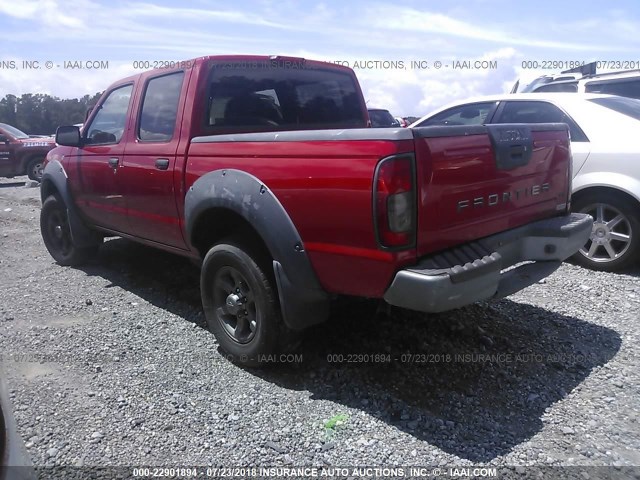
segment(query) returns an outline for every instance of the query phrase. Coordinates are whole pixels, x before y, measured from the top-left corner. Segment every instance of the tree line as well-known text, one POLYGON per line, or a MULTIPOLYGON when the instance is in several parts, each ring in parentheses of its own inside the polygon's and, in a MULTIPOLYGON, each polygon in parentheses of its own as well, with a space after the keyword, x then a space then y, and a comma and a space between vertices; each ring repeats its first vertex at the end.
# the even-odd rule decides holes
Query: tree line
POLYGON ((84 122, 86 111, 95 104, 100 97, 101 91, 92 96, 87 94, 81 98, 67 99, 62 99, 45 94, 23 94, 19 97, 8 93, 0 102, 0 123, 5 123, 13 126, 28 134, 39 134, 46 135, 55 133, 58 126, 75 124, 84 122))

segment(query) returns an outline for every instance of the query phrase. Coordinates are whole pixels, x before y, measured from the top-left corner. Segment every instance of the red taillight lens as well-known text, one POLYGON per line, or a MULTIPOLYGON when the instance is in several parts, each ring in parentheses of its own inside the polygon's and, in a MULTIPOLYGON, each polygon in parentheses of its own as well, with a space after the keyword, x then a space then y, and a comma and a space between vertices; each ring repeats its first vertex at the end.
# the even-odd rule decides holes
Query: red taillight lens
POLYGON ((374 195, 374 210, 378 240, 383 247, 403 247, 413 245, 415 237, 415 212, 416 204, 415 197, 414 160, 412 155, 405 155, 386 158, 379 163, 374 179, 375 190, 374 195))

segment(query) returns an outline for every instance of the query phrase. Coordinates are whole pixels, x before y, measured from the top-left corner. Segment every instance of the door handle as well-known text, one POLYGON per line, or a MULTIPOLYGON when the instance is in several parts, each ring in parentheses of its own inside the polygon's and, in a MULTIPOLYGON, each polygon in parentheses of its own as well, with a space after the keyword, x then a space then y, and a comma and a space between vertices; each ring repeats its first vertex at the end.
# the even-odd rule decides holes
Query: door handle
POLYGON ((163 158, 160 158, 156 159, 155 164, 156 168, 160 170, 167 170, 169 166, 169 159, 163 158))
POLYGON ((111 157, 113 158, 109 158, 108 162, 109 166, 113 168, 117 168, 119 164, 119 159, 116 157, 111 157))

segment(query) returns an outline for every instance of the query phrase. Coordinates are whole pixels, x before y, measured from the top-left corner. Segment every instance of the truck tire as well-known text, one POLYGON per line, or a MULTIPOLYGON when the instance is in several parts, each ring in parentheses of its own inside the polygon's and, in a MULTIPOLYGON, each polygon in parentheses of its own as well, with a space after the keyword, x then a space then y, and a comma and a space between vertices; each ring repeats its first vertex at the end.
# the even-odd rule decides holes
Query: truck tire
POLYGON ((40 221, 41 234, 45 245, 48 251, 58 264, 65 266, 77 266, 84 263, 97 253, 99 245, 88 247, 79 248, 74 243, 69 224, 66 205, 58 195, 51 195, 45 199, 41 210, 40 221))
POLYGON ((40 182, 42 181, 43 171, 44 157, 36 157, 28 161, 26 169, 26 172, 29 178, 29 179, 40 182))
POLYGON ((637 261, 640 254, 640 220, 632 205, 622 195, 611 192, 605 192, 594 195, 587 194, 579 197, 571 203, 573 211, 590 214, 594 218, 594 222, 591 235, 588 241, 573 257, 575 263, 594 270, 614 272, 627 268, 637 261))
POLYGON ((267 262, 260 261, 260 256, 253 254, 251 250, 232 240, 227 240, 210 248, 204 259, 201 272, 201 294, 207 323, 210 330, 215 336, 220 346, 232 361, 246 367, 259 367, 274 361, 276 354, 285 352, 295 347, 297 335, 285 326, 280 313, 277 292, 272 279, 267 273, 267 262))

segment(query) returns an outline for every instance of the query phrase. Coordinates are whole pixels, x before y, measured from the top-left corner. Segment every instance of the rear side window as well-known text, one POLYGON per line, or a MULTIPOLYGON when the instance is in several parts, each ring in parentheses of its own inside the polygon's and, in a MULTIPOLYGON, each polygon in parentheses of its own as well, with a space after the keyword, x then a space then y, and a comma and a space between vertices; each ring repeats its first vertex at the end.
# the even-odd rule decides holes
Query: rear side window
POLYGON ((640 100, 636 99, 621 97, 612 97, 608 98, 603 98, 591 99, 589 101, 636 119, 636 120, 640 120, 640 100))
POLYGON ((565 123, 569 126, 572 142, 585 142, 589 140, 584 133, 573 119, 559 108, 551 103, 540 101, 507 101, 502 111, 493 123, 565 123))
POLYGON ((354 79, 350 74, 337 70, 308 67, 304 63, 287 65, 274 61, 213 64, 208 89, 208 102, 204 126, 210 131, 290 130, 316 128, 361 128, 367 126, 360 94, 354 79))
POLYGON ((150 79, 148 83, 144 94, 138 130, 138 138, 144 141, 167 142, 173 137, 176 121, 180 94, 184 77, 184 72, 177 72, 171 74, 150 79))
POLYGON ((133 87, 133 85, 125 85, 110 92, 104 102, 100 105, 97 113, 86 130, 87 134, 87 143, 94 145, 100 144, 103 145, 119 143, 124 131, 126 125, 127 115, 133 87))
POLYGON ((606 83, 590 82, 585 85, 585 91, 591 93, 600 93, 640 99, 640 78, 628 80, 620 80, 606 83))
POLYGON ((571 92, 569 93, 577 92, 578 88, 577 87, 577 83, 549 83, 551 84, 544 85, 535 89, 535 92, 571 92))
POLYGON ((487 102, 483 103, 477 103, 458 106, 441 112, 417 125, 418 126, 459 125, 481 125, 485 123, 489 114, 495 106, 495 102, 487 102))

